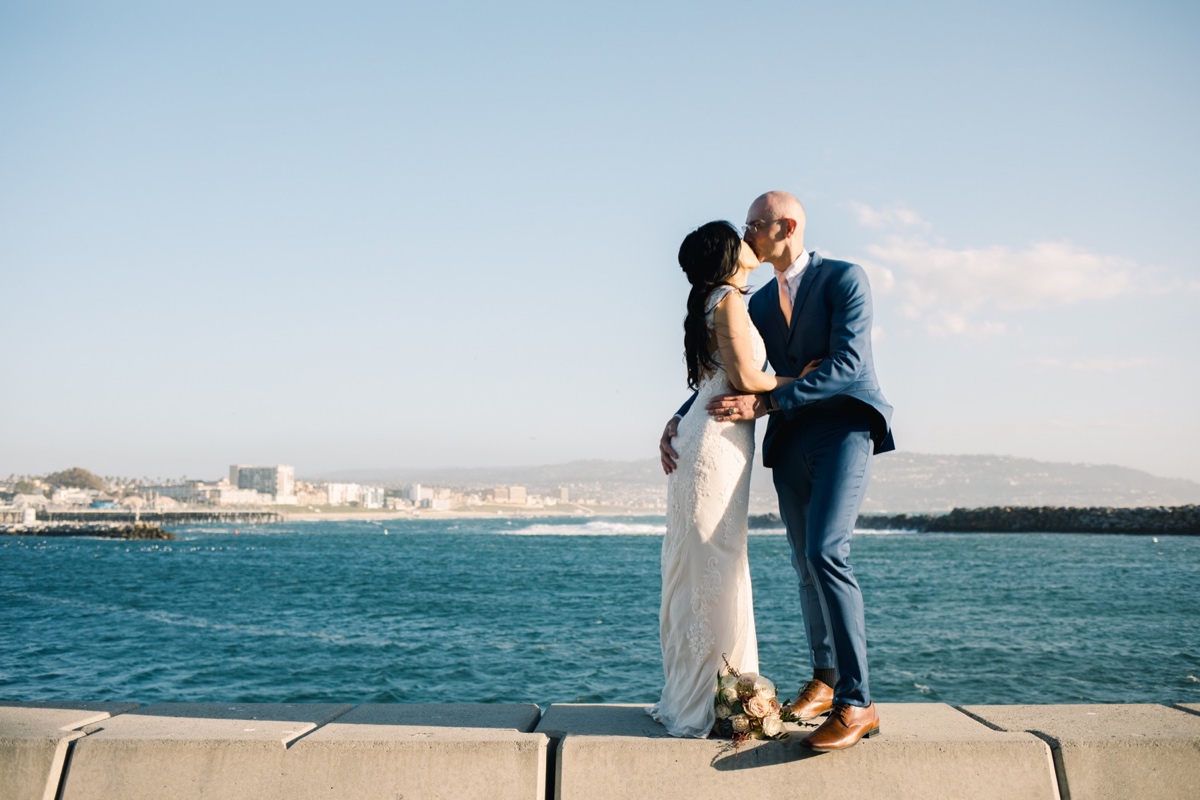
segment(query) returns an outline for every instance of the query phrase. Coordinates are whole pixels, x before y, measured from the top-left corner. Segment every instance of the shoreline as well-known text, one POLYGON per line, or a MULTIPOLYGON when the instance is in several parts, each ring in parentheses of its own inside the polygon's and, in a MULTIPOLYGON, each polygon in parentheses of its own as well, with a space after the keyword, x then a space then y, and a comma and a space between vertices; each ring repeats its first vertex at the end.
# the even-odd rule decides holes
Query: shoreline
MULTIPOLYGON (((101 529, 158 527, 214 522, 242 525, 274 525, 290 522, 391 522, 418 521, 575 519, 584 522, 595 519, 645 517, 666 520, 665 510, 654 508, 614 507, 599 508, 574 505, 567 507, 492 506, 439 510, 427 509, 369 509, 342 508, 291 510, 283 506, 254 509, 182 509, 175 511, 58 510, 41 512, 35 522, 0 522, 0 534, 18 535, 32 530, 90 528, 101 529)), ((859 514, 854 530, 871 531, 905 531, 919 533, 1065 533, 1200 536, 1200 505, 1167 507, 1016 507, 958 508, 942 513, 859 514)), ((782 522, 776 513, 751 513, 747 522, 751 530, 783 528, 782 522)))
POLYGON ((484 511, 464 509, 438 510, 423 509, 418 512, 410 510, 380 510, 280 512, 285 521, 362 521, 484 519, 508 519, 566 517, 575 517, 583 520, 600 517, 619 516, 664 516, 664 511, 657 509, 636 509, 618 508, 599 510, 577 507, 570 510, 556 510, 549 508, 537 508, 525 509, 517 507, 512 509, 499 509, 484 511))

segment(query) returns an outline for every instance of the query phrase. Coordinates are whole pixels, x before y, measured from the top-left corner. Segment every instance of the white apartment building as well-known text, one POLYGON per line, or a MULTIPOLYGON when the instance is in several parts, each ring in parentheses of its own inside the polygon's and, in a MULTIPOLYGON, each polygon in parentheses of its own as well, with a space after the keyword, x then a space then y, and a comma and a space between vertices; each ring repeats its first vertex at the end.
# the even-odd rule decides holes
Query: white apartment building
POLYGON ((333 506, 348 505, 360 502, 361 498, 362 488, 359 484, 353 483, 328 483, 326 487, 329 505, 333 506))
POLYGON ((278 465, 270 467, 257 467, 242 465, 230 465, 229 482, 233 488, 256 491, 262 494, 273 496, 275 504, 295 504, 295 486, 294 467, 287 465, 278 465))
POLYGON ((434 496, 433 489, 429 487, 424 487, 419 483, 413 483, 404 491, 404 497, 414 503, 419 505, 422 500, 429 499, 434 496))
POLYGON ((378 509, 383 508, 385 499, 385 490, 381 487, 365 486, 361 488, 360 499, 360 505, 365 508, 372 509, 378 509))

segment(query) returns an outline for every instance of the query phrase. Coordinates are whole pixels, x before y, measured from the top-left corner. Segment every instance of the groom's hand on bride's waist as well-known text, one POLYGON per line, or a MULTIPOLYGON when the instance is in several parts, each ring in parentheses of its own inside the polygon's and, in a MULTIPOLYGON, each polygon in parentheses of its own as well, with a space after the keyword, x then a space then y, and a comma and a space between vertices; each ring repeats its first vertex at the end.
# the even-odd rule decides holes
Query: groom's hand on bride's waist
POLYGON ((768 413, 768 407, 764 395, 748 394, 723 394, 715 397, 707 403, 706 409, 710 416, 717 420, 728 421, 753 420, 768 413))
POLYGON ((660 442, 660 459, 665 474, 669 475, 675 470, 678 454, 673 447, 672 440, 678 430, 679 416, 673 416, 665 427, 660 442))

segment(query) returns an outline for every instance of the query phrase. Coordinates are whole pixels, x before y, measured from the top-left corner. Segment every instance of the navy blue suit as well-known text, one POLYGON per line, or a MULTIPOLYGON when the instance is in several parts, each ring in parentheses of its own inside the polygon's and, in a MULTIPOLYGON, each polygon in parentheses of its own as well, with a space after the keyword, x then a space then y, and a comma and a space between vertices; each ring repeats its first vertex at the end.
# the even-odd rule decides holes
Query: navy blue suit
POLYGON ((790 329, 785 323, 775 279, 754 294, 749 305, 750 316, 766 342, 769 362, 779 376, 796 376, 812 359, 822 359, 817 370, 771 393, 780 410, 770 416, 763 449, 764 465, 772 468, 781 514, 791 546, 793 565, 799 577, 802 609, 813 669, 837 669, 834 701, 865 707, 870 701, 862 594, 849 561, 850 538, 868 485, 871 454, 895 449, 890 428, 892 409, 883 396, 874 371, 871 337, 872 303, 866 273, 856 264, 822 258, 814 252, 797 288, 790 329))
POLYGON ((790 328, 784 319, 775 278, 752 296, 748 313, 765 341, 769 363, 779 376, 797 376, 810 361, 821 358, 821 365, 808 375, 770 393, 780 409, 770 415, 763 448, 763 464, 771 469, 799 583, 804 620, 813 669, 836 669, 835 702, 863 706, 870 704, 862 594, 849 562, 850 539, 869 481, 871 455, 895 449, 890 428, 892 407, 885 401, 874 372, 871 341, 872 303, 866 273, 857 264, 829 259, 813 253, 796 292, 790 328))

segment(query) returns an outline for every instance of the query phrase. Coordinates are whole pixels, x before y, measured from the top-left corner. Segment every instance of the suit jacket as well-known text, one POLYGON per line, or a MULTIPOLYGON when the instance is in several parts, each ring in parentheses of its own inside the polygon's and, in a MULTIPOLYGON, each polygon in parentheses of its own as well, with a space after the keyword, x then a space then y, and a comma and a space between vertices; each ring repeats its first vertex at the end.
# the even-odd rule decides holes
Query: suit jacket
POLYGON ((749 305, 750 316, 765 341, 769 363, 779 376, 797 376, 809 361, 823 359, 819 367, 803 378, 771 392, 781 410, 770 416, 763 446, 764 464, 770 468, 795 427, 803 425, 806 416, 819 410, 843 409, 845 413, 866 413, 870 419, 875 454, 895 450, 890 425, 893 407, 884 398, 874 371, 871 339, 872 303, 868 279, 858 264, 824 258, 814 252, 797 288, 790 329, 786 324, 779 303, 777 280, 773 279, 752 296, 749 305))
MULTIPOLYGON (((863 269, 857 264, 824 258, 813 252, 796 292, 790 329, 779 305, 777 279, 773 279, 752 295, 748 311, 766 346, 768 361, 778 376, 797 376, 812 359, 823 359, 819 367, 803 378, 771 392, 781 410, 770 415, 763 448, 763 465, 774 467, 781 448, 786 447, 792 433, 804 424, 806 418, 828 410, 836 414, 866 414, 870 420, 875 454, 895 450, 890 424, 893 409, 882 394, 874 371, 871 339, 872 303, 868 280, 863 269)), ((680 417, 687 413, 695 398, 695 394, 677 412, 680 417)))

